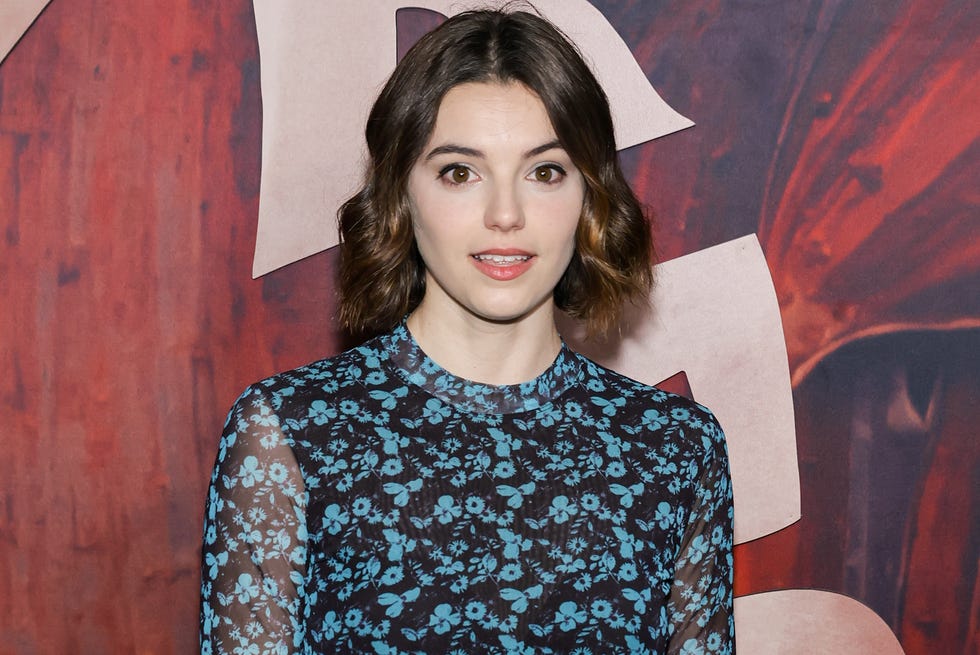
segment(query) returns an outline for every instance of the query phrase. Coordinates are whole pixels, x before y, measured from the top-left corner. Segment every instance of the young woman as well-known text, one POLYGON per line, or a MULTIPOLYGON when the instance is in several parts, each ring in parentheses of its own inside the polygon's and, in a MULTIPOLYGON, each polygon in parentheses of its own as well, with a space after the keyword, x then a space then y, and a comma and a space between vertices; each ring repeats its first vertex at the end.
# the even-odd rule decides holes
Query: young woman
POLYGON ((457 15, 426 36, 403 58, 372 109, 366 131, 370 161, 364 188, 342 208, 341 315, 350 329, 384 331, 361 347, 254 384, 238 399, 227 421, 208 498, 202 585, 202 651, 208 653, 731 653, 734 648, 732 613, 732 504, 723 433, 706 408, 604 369, 565 347, 554 325, 555 307, 583 320, 593 334, 615 325, 621 304, 647 296, 651 262, 648 225, 619 169, 607 99, 575 48, 550 24, 531 13, 480 11, 457 15))

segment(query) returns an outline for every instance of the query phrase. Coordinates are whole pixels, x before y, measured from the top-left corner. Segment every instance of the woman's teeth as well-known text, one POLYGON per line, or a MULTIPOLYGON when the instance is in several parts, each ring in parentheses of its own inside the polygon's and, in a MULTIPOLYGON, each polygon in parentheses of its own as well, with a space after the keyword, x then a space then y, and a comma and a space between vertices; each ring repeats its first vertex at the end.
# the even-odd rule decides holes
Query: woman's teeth
POLYGON ((491 262, 497 264, 511 264, 521 262, 530 259, 530 255, 474 255, 475 258, 481 261, 491 262))

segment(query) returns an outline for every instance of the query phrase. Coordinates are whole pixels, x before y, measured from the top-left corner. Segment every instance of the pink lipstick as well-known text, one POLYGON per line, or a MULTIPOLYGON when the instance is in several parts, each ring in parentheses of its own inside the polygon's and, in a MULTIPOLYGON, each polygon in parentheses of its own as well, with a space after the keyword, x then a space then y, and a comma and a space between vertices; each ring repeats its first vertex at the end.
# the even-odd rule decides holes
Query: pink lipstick
POLYGON ((493 279, 501 281, 507 281, 517 278, 530 268, 535 258, 532 254, 522 250, 514 249, 491 249, 471 255, 471 259, 479 271, 493 279))

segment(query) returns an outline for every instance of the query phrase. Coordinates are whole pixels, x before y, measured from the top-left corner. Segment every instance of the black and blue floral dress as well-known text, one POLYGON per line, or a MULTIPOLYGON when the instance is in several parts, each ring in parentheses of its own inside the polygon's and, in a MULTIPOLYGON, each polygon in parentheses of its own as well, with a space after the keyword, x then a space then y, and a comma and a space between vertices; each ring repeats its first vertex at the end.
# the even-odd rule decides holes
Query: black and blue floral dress
POLYGON ((231 410, 221 442, 207 505, 203 560, 201 636, 203 654, 373 653, 534 654, 676 653, 688 655, 733 653, 731 487, 723 433, 708 410, 690 401, 618 375, 564 347, 550 368, 529 383, 504 387, 479 384, 453 376, 426 357, 404 325, 341 355, 263 380, 247 389, 231 410))

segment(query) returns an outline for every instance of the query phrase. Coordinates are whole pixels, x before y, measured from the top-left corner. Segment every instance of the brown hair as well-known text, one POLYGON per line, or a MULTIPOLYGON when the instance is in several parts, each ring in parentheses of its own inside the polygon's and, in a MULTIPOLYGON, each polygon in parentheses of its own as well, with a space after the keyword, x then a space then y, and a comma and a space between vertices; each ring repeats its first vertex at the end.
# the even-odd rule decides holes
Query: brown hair
POLYGON ((652 248, 648 221, 619 167, 607 97, 577 50, 549 21, 530 13, 483 10, 458 14, 421 38, 401 60, 371 109, 365 132, 370 159, 363 188, 340 208, 340 317, 346 328, 358 332, 389 329, 419 304, 425 290, 425 268, 415 243, 407 192, 408 176, 432 132, 442 97, 454 86, 470 82, 518 82, 540 96, 560 143, 584 177, 586 192, 573 258, 554 291, 555 305, 575 318, 583 320, 590 335, 606 332, 618 319, 624 302, 644 299, 652 283, 652 248))

